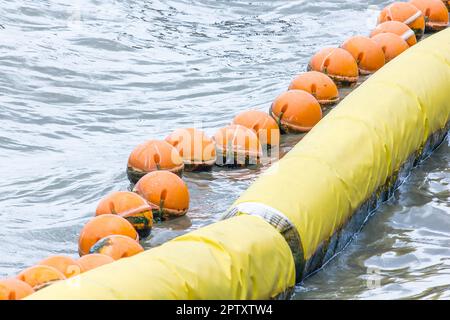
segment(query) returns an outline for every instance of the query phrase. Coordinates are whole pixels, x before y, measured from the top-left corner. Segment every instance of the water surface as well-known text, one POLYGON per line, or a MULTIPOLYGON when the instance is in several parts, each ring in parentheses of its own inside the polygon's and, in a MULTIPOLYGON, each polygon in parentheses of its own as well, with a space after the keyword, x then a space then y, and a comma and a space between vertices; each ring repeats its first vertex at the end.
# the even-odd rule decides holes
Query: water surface
MULTIPOLYGON (((322 46, 337 46, 352 35, 368 33, 375 23, 377 11, 390 1, 363 1, 347 0, 325 1, 231 1, 227 0, 111 1, 82 0, 78 1, 12 1, 0 0, 0 277, 10 276, 52 254, 76 255, 78 234, 83 225, 92 217, 99 200, 110 192, 130 188, 125 172, 128 155, 137 144, 152 138, 162 139, 175 128, 197 126, 212 134, 218 128, 229 123, 234 115, 245 109, 267 110, 274 98, 286 89, 292 77, 305 69, 309 57, 322 46)), ((381 209, 347 250, 316 275, 297 288, 296 298, 395 298, 416 297, 441 298, 449 296, 449 198, 449 144, 448 139, 439 151, 420 167, 390 202, 381 209), (368 289, 367 280, 373 270, 381 280, 379 287, 368 289)), ((260 170, 241 169, 185 174, 192 200, 188 217, 159 225, 144 245, 150 247, 216 220, 255 178, 260 170)), ((283 139, 283 152, 288 151, 301 136, 290 136, 283 139)))

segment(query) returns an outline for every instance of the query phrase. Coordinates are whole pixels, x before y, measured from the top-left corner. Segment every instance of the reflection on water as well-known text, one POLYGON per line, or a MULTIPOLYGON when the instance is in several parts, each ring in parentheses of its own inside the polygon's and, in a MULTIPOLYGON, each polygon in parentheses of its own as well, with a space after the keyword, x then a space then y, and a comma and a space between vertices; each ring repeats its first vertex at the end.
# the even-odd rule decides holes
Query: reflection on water
MULTIPOLYGON (((253 108, 266 111, 275 97, 286 89, 292 77, 305 69, 309 57, 320 47, 340 44, 351 35, 368 33, 377 10, 390 1, 365 1, 336 0, 332 1, 262 1, 176 0, 162 1, 28 0, 12 1, 0 0, 0 244, 0 277, 9 276, 51 254, 76 255, 78 231, 93 214, 98 201, 111 191, 126 190, 129 186, 125 172, 127 157, 136 145, 150 138, 163 138, 175 128, 195 126, 212 135, 216 129, 229 123, 234 115, 244 109, 253 108)), ((344 298, 436 296, 448 297, 447 278, 449 194, 448 141, 433 157, 421 166, 390 202, 370 222, 352 245, 341 255, 297 290, 296 298, 344 298), (381 278, 381 287, 369 290, 367 286, 368 268, 381 278)), ((212 172, 185 174, 192 200, 188 217, 159 224, 144 245, 150 247, 216 220, 264 168, 231 170, 215 168, 212 172)), ((302 136, 283 136, 282 154, 289 150, 302 136)))

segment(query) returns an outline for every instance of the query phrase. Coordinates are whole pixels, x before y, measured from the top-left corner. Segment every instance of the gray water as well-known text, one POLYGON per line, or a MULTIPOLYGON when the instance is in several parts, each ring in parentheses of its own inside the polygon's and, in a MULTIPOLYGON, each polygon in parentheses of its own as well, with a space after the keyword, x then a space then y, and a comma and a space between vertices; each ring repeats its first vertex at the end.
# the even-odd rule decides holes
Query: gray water
MULTIPOLYGON (((128 155, 137 144, 152 138, 162 139, 176 128, 191 126, 201 127, 209 134, 229 123, 234 115, 249 108, 267 110, 273 99, 286 89, 292 77, 305 69, 309 57, 322 46, 338 45, 352 35, 367 34, 375 24, 377 11, 390 1, 215 1, 211 0, 131 1, 86 0, 74 1, 0 1, 0 277, 10 276, 52 254, 65 254, 76 257, 78 232, 93 215, 98 201, 110 192, 130 188, 125 172, 128 155)), ((450 143, 448 138, 438 152, 419 167, 388 204, 384 205, 347 249, 318 273, 296 289, 295 299, 331 298, 450 298, 450 191, 450 143)), ((216 170, 210 173, 189 173, 185 175, 191 194, 191 207, 187 217, 157 225, 144 245, 149 248, 184 233, 215 221, 252 182, 261 170, 216 170)), ((288 151, 302 136, 283 137, 283 152, 288 151)))

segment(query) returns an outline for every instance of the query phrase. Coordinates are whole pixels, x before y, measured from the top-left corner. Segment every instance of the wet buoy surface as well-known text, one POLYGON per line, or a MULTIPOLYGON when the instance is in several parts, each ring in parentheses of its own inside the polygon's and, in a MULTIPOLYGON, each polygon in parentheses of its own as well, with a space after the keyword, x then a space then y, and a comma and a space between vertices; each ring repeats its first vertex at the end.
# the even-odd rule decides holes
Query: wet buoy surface
POLYGON ((89 252, 92 254, 97 253, 106 255, 110 257, 115 260, 118 260, 123 258, 130 257, 144 251, 143 247, 136 241, 127 236, 119 235, 111 235, 101 239, 93 245, 89 252))
POLYGON ((165 139, 168 143, 177 149, 184 162, 184 169, 187 171, 199 171, 211 169, 215 162, 216 158, 216 153, 214 141, 201 130, 193 128, 186 128, 182 129, 177 129, 165 139))
POLYGON ((314 71, 323 72, 340 85, 352 84, 357 82, 359 75, 357 62, 350 53, 341 48, 324 48, 315 54, 311 59, 308 65, 308 71, 314 71))
POLYGON ((356 61, 358 65, 359 73, 364 75, 371 74, 375 72, 379 69, 384 66, 385 62, 385 56, 383 51, 379 44, 373 40, 367 37, 361 36, 356 36, 347 40, 342 44, 342 48, 349 52, 353 56, 356 61))
POLYGON ((270 109, 270 113, 274 119, 278 122, 283 131, 287 133, 292 132, 296 133, 301 132, 306 132, 312 129, 322 118, 322 111, 319 103, 310 93, 300 90, 290 90, 284 93, 283 93, 276 98, 270 109))
POLYGON ((177 149, 165 141, 157 140, 150 140, 137 146, 131 153, 128 160, 127 172, 129 180, 134 183, 135 183, 147 173, 160 170, 166 170, 172 172, 181 176, 184 168, 183 160, 177 149))
POLYGON ((379 44, 383 51, 385 58, 386 63, 390 61, 405 51, 410 47, 405 40, 396 34, 392 33, 380 33, 373 36, 372 39, 379 44))
POLYGON ((129 237, 135 241, 140 240, 137 232, 131 224, 125 219, 117 215, 109 214, 104 214, 96 217, 91 220, 85 225, 80 234, 79 241, 79 252, 80 256, 86 255, 94 244, 104 237, 111 235, 121 235, 129 237))
POLYGON ((134 188, 134 191, 145 199, 154 207, 153 212, 156 219, 164 219, 183 216, 188 212, 190 197, 188 187, 180 177, 168 171, 156 171, 146 175, 138 181, 134 188))
POLYGON ((339 92, 337 86, 331 78, 325 74, 321 72, 314 71, 310 71, 301 74, 297 76, 292 80, 288 89, 291 90, 302 90, 308 92, 314 96, 318 101, 322 105, 329 105, 336 104, 339 100, 339 92))
POLYGON ((262 111, 254 110, 249 110, 240 113, 234 117, 232 124, 235 125, 240 125, 253 130, 257 134, 259 141, 261 145, 274 146, 279 145, 280 141, 280 131, 278 126, 274 119, 268 114, 262 111))
POLYGON ((73 259, 69 257, 58 255, 57 255, 45 259, 39 262, 38 265, 44 265, 52 267, 58 270, 65 275, 66 279, 77 275, 81 273, 81 266, 73 259))
POLYGON ((248 128, 241 125, 231 125, 220 129, 215 133, 214 138, 216 145, 217 156, 216 163, 218 166, 241 167, 260 164, 262 153, 262 147, 257 135, 254 130, 248 128))
POLYGON ((409 2, 420 10, 421 10, 425 17, 425 28, 427 32, 438 31, 442 30, 448 27, 449 15, 448 10, 444 3, 440 0, 412 0, 409 2))
POLYGON ((414 31, 417 40, 420 40, 424 33, 425 29, 425 19, 423 14, 420 10, 410 3, 402 2, 394 2, 383 9, 380 13, 378 18, 378 22, 381 23, 389 21, 396 21, 404 23, 414 31))
POLYGON ((77 260, 78 263, 81 267, 81 272, 83 273, 101 266, 104 265, 114 262, 113 258, 107 255, 95 253, 91 254, 88 254, 81 257, 77 260))
POLYGON ((66 278, 63 273, 57 269, 53 267, 45 265, 37 265, 31 267, 24 270, 18 274, 17 279, 18 279, 27 283, 35 290, 38 290, 56 281, 67 279, 66 278))
POLYGON ((20 300, 26 297, 34 292, 33 288, 27 283, 18 279, 10 278, 11 279, 0 280, 0 300, 20 300))
POLYGON ((401 22, 397 21, 387 21, 376 26, 376 27, 371 33, 371 37, 381 33, 393 33, 398 35, 406 41, 410 47, 417 43, 417 39, 414 32, 405 24, 401 22))
POLYGON ((153 226, 153 217, 152 208, 144 198, 133 192, 121 191, 112 193, 100 201, 96 210, 96 215, 111 214, 116 214, 124 218, 130 222, 139 234, 140 238, 144 238, 149 235, 153 226))

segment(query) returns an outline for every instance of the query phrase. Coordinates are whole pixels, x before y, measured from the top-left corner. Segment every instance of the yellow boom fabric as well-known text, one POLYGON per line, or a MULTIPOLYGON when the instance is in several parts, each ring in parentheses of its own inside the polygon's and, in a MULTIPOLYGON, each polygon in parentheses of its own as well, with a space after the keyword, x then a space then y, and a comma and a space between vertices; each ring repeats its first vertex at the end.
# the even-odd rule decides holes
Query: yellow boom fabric
MULTIPOLYGON (((389 63, 348 96, 329 114, 291 151, 262 175, 237 201, 231 209, 254 202, 260 207, 272 209, 294 226, 298 235, 302 263, 309 259, 350 220, 355 211, 394 176, 409 158, 422 150, 432 134, 446 129, 450 113, 450 29, 441 32, 416 45, 389 63)), ((242 214, 190 233, 141 254, 99 268, 69 280, 57 283, 32 295, 30 299, 266 299, 275 297, 294 285, 296 273, 294 255, 296 241, 287 242, 279 230, 258 216, 242 214)))
POLYGON ((236 202, 235 206, 245 202, 260 203, 275 209, 285 215, 295 225, 301 238, 305 260, 309 259, 324 241, 328 240, 351 216, 359 206, 387 181, 413 153, 421 149, 431 134, 443 128, 449 120, 450 108, 450 28, 419 43, 386 65, 347 97, 317 125, 278 163, 265 172, 236 202))
POLYGON ((177 238, 160 246, 133 257, 123 259, 111 264, 103 266, 71 279, 57 283, 32 295, 29 299, 245 299, 272 298, 295 285, 295 267, 290 249, 281 234, 261 218, 252 216, 241 216, 208 226, 177 238))

